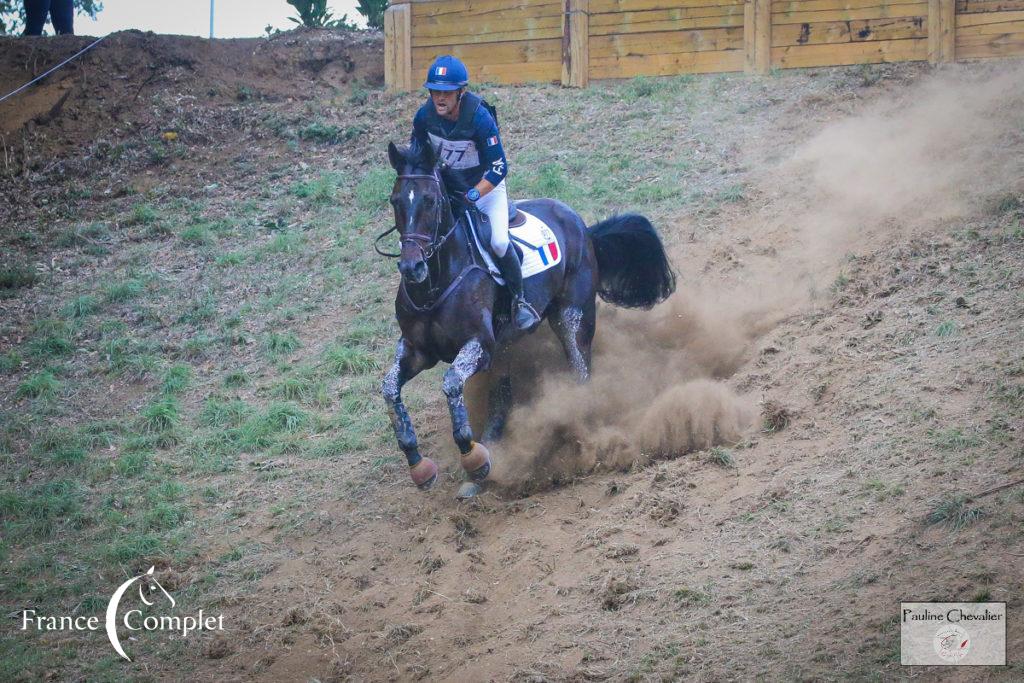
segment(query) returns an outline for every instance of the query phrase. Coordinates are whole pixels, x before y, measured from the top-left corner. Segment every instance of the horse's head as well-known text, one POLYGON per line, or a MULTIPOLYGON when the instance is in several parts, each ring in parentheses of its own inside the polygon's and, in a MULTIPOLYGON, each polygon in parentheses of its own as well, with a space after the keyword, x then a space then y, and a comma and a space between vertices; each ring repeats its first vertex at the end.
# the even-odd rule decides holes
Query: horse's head
POLYGON ((395 227, 401 238, 401 250, 399 258, 399 270, 408 281, 417 284, 423 282, 428 276, 427 260, 437 248, 441 229, 450 218, 450 208, 440 175, 438 163, 429 148, 415 151, 389 143, 388 151, 390 163, 398 174, 390 199, 395 215, 395 227))

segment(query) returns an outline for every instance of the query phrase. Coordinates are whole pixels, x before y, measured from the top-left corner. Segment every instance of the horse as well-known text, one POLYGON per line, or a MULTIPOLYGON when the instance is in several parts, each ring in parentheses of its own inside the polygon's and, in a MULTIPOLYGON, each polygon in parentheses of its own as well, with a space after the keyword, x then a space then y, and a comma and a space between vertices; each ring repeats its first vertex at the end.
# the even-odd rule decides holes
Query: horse
MULTIPOLYGON (((511 296, 490 276, 481 252, 490 241, 474 237, 471 222, 481 223, 481 217, 449 195, 442 177, 444 167, 430 149, 414 150, 389 143, 388 158, 397 175, 390 197, 396 224, 378 237, 374 246, 381 255, 397 258, 401 276, 394 306, 400 331, 393 362, 381 384, 397 443, 405 456, 413 483, 422 490, 430 489, 439 475, 436 462, 421 454, 412 422, 401 396, 403 386, 421 372, 442 361, 449 364, 442 387, 447 400, 454 437, 467 478, 457 496, 464 499, 479 493, 491 469, 490 452, 484 444, 500 439, 512 406, 510 368, 492 368, 504 349, 532 330, 518 330, 511 319, 511 296), (480 441, 474 439, 463 395, 465 383, 475 373, 495 369, 499 377, 490 390, 488 415, 480 441), (383 252, 375 245, 390 232, 398 232, 401 247, 398 253, 383 252)), ((560 264, 524 279, 524 295, 558 337, 575 380, 586 383, 591 373, 591 349, 596 327, 596 296, 621 307, 649 309, 675 292, 676 278, 657 232, 648 219, 638 214, 616 215, 589 227, 572 208, 555 199, 534 199, 517 202, 512 206, 541 220, 555 236, 561 252, 560 264)))

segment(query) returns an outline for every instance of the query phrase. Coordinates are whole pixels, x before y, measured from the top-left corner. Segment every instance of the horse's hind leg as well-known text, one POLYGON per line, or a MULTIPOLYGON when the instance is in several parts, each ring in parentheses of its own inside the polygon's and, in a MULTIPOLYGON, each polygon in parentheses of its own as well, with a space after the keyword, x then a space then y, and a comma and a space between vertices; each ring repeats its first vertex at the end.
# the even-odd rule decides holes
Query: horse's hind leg
POLYGON ((490 471, 489 453, 483 445, 474 441, 463 394, 465 382, 473 375, 490 367, 491 354, 478 339, 472 339, 464 345, 445 374, 443 382, 443 389, 448 401, 453 429, 453 435, 461 454, 461 464, 473 481, 481 481, 486 478, 490 471))
POLYGON ((506 351, 498 354, 491 367, 491 374, 497 377, 490 388, 487 401, 488 409, 487 419, 482 437, 482 442, 489 443, 499 440, 502 436, 512 405, 513 397, 509 363, 506 351))
POLYGON ((429 458, 424 457, 419 453, 416 435, 409 415, 401 398, 401 390, 404 384, 421 372, 435 364, 422 354, 410 349, 410 345, 404 339, 400 339, 397 346, 394 363, 382 382, 382 393, 390 409, 391 422, 400 447, 406 457, 412 480, 420 488, 425 490, 431 487, 436 480, 437 474, 437 465, 429 458))
POLYGON ((588 303, 563 305, 558 306, 549 320, 551 326, 562 345, 571 369, 578 382, 583 383, 589 381, 591 369, 591 352, 596 320, 596 306, 592 298, 588 303))

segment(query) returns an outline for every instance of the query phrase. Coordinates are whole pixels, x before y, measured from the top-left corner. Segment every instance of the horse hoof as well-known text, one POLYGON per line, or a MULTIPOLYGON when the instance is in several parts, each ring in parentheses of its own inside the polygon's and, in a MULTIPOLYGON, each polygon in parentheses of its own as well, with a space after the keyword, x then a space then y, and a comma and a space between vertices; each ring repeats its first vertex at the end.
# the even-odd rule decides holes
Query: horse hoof
POLYGON ((438 471, 437 465, 429 458, 424 457, 414 466, 410 468, 410 475, 414 483, 419 489, 424 490, 430 489, 437 479, 438 471))
POLYGON ((473 442, 471 450, 467 453, 461 456, 461 463, 463 468, 467 473, 472 481, 483 481, 490 474, 491 464, 488 449, 479 442, 473 442))
POLYGON ((467 481, 462 484, 456 495, 456 500, 468 500, 478 495, 482 492, 483 488, 480 484, 472 481, 467 481))

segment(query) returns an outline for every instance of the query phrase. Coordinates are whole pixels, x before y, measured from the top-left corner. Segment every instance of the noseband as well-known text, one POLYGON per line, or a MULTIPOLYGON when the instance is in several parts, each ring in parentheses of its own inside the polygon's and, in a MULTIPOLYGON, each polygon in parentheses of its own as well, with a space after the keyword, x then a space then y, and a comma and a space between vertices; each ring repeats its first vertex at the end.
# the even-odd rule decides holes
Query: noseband
MULTIPOLYGON (((427 179, 433 181, 437 186, 441 200, 436 203, 434 208, 435 216, 433 232, 430 236, 418 233, 412 233, 402 236, 399 242, 403 245, 410 243, 415 244, 420 251, 424 261, 430 259, 444 244, 454 231, 458 221, 453 219, 451 227, 446 234, 439 238, 439 234, 443 220, 442 209, 449 208, 449 201, 446 193, 443 189, 436 167, 431 174, 398 174, 397 179, 404 180, 427 179)), ((384 252, 378 247, 379 241, 392 232, 396 231, 400 228, 396 225, 377 236, 374 242, 374 249, 380 255, 391 258, 401 257, 401 253, 384 252)))

